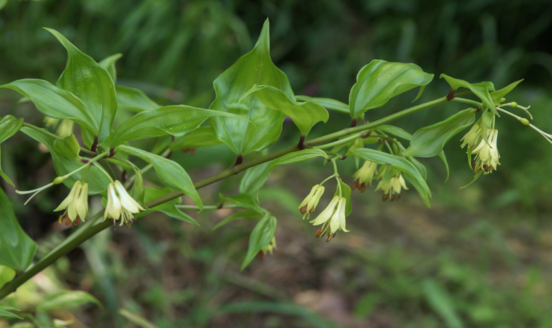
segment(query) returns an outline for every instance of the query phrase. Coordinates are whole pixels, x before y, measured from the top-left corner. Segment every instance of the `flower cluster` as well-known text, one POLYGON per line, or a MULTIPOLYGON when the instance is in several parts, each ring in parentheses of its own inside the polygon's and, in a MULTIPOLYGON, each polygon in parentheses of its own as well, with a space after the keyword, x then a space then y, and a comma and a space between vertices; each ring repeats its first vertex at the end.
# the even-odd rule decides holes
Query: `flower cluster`
POLYGON ((317 238, 326 235, 328 243, 333 237, 334 238, 337 232, 337 231, 341 230, 345 232, 350 232, 346 228, 346 205, 347 201, 346 198, 339 196, 334 196, 332 200, 328 206, 320 213, 316 219, 310 222, 315 226, 322 225, 322 227, 317 230, 316 235, 317 238))
POLYGON ((68 218, 75 226, 81 221, 85 222, 85 218, 88 212, 88 184, 80 181, 76 181, 73 186, 69 194, 62 202, 54 211, 65 210, 64 214, 60 216, 59 221, 61 225, 61 223, 63 218, 65 217, 65 224, 68 225, 68 218))
POLYGON ((383 190, 384 194, 382 200, 383 198, 383 202, 389 198, 391 202, 396 199, 400 199, 402 192, 402 188, 409 190, 406 186, 405 181, 401 173, 397 172, 393 177, 386 182, 382 180, 378 183, 376 190, 383 190))
POLYGON ((325 189, 322 185, 317 184, 313 187, 308 195, 299 206, 300 213, 303 214, 303 219, 309 218, 310 214, 314 212, 321 198, 324 193, 325 189))
POLYGON ((483 137, 483 130, 480 125, 483 124, 479 122, 474 124, 468 133, 461 139, 462 143, 461 148, 467 147, 469 157, 471 166, 475 173, 481 173, 488 174, 497 169, 497 166, 500 165, 499 159, 500 155, 498 151, 497 144, 498 130, 494 129, 486 129, 486 138, 483 137), (475 155, 475 159, 471 159, 472 155, 475 155))

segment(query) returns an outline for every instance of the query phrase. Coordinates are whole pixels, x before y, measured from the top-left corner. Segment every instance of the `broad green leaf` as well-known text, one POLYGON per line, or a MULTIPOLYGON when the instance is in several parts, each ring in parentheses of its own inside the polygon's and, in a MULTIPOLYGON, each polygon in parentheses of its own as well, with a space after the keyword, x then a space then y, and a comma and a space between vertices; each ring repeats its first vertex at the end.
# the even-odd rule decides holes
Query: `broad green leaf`
POLYGON ((240 183, 239 189, 241 193, 247 193, 256 196, 259 190, 266 181, 271 171, 281 165, 301 162, 318 157, 327 158, 327 154, 323 151, 318 149, 306 149, 308 150, 299 151, 287 154, 275 160, 257 166, 249 169, 246 171, 240 183))
POLYGON ((181 191, 189 197, 202 209, 203 205, 201 199, 194 186, 192 181, 186 171, 177 163, 171 160, 148 152, 143 150, 128 146, 122 145, 116 148, 116 150, 131 155, 138 157, 153 165, 154 168, 161 181, 171 188, 181 191))
POLYGON ((444 78, 451 87, 452 89, 456 90, 461 87, 466 88, 470 90, 481 100, 484 105, 484 108, 491 108, 495 112, 497 112, 492 99, 488 91, 494 91, 494 85, 490 82, 483 82, 472 84, 466 81, 459 79, 453 78, 445 74, 441 74, 439 78, 444 78))
POLYGON ((263 217, 263 214, 253 210, 249 209, 248 209, 244 211, 237 212, 233 214, 219 223, 213 227, 213 230, 217 229, 237 219, 242 218, 249 220, 254 220, 259 219, 263 217))
POLYGON ((407 140, 411 140, 412 136, 412 135, 403 129, 395 126, 389 125, 382 125, 374 128, 375 131, 381 131, 388 134, 407 140))
POLYGON ((515 88, 520 83, 524 80, 522 78, 521 80, 514 82, 503 88, 502 89, 491 92, 490 95, 495 105, 499 105, 501 103, 501 99, 515 88))
POLYGON ((159 327, 150 322, 146 319, 141 316, 140 316, 125 309, 119 309, 118 313, 127 319, 134 324, 142 328, 157 328, 159 327))
POLYGON ((69 119, 96 133, 99 129, 99 123, 92 115, 87 106, 78 98, 73 93, 57 87, 44 80, 32 79, 17 80, 8 84, 1 85, 0 88, 7 88, 18 92, 32 101, 40 112, 49 117, 60 119, 69 119))
POLYGON ((409 147, 404 151, 403 155, 417 157, 431 157, 438 156, 447 142, 458 133, 474 123, 476 110, 476 109, 469 109, 463 110, 451 116, 445 120, 429 126, 420 129, 415 132, 413 136, 409 147))
POLYGON ((117 76, 117 74, 115 66, 115 62, 122 57, 122 54, 118 53, 108 57, 99 62, 99 65, 103 67, 109 74, 112 79, 114 85, 116 84, 117 76))
MULTIPOLYGON (((0 289, 4 285, 9 282, 15 278, 16 272, 15 270, 9 267, 0 265, 0 289)), ((0 307, 0 311, 2 309, 1 305, 0 307)))
POLYGON ((13 116, 9 115, 6 115, 0 119, 0 144, 12 136, 20 130, 23 124, 23 118, 18 119, 13 116))
POLYGON ((205 109, 182 105, 176 105, 174 106, 167 106, 152 110, 140 112, 127 120, 116 129, 111 138, 111 147, 114 148, 126 141, 152 138, 167 135, 182 136, 192 131, 197 128, 208 118, 214 116, 221 116, 234 117, 240 120, 246 119, 236 115, 219 111, 205 109))
MULTIPOLYGON (((141 217, 155 211, 158 211, 163 213, 170 217, 183 221, 194 224, 199 227, 199 225, 193 218, 179 210, 176 205, 181 203, 182 199, 179 197, 177 198, 159 205, 155 207, 151 208, 146 211, 136 214, 135 217, 141 217)), ((163 196, 171 192, 171 188, 164 188, 160 189, 151 187, 144 187, 144 202, 146 203, 155 199, 163 196)))
POLYGON ((119 109, 125 109, 130 110, 135 112, 139 112, 151 110, 161 107, 147 96, 143 91, 136 89, 128 87, 120 86, 116 86, 117 100, 119 109))
POLYGON ((290 98, 281 90, 271 86, 259 85, 254 85, 240 98, 240 102, 252 94, 265 105, 272 109, 280 111, 290 118, 296 125, 303 136, 307 135, 315 124, 321 121, 326 123, 329 117, 327 110, 323 107, 314 103, 308 102, 298 102, 291 98, 290 98))
POLYGON ((415 158, 410 156, 405 157, 413 164, 420 173, 425 181, 426 179, 427 181, 427 170, 425 166, 419 161, 415 158))
MULTIPOLYGON (((346 216, 347 216, 352 212, 351 197, 351 188, 348 184, 344 183, 342 179, 339 179, 339 184, 341 188, 340 188, 342 192, 341 196, 345 198, 347 202, 346 203, 346 216)), ((339 196, 339 188, 335 191, 335 196, 339 196)))
POLYGON ((256 211, 260 213, 264 213, 263 209, 257 204, 255 197, 250 194, 244 193, 238 195, 230 197, 226 197, 219 193, 219 197, 221 204, 228 203, 232 203, 240 206, 244 208, 250 209, 256 211))
POLYGON ((6 6, 7 2, 7 0, 0 0, 0 10, 4 8, 6 6))
MULTIPOLYGON (((61 176, 71 172, 84 165, 80 160, 72 160, 68 157, 62 154, 57 152, 54 146, 55 141, 60 139, 53 136, 46 130, 39 128, 22 127, 21 131, 30 137, 43 144, 48 148, 54 162, 54 167, 58 176, 61 176)), ((91 166, 85 181, 89 184, 89 195, 97 194, 105 191, 108 185, 112 181, 95 165, 91 166)), ((82 180, 82 179, 87 169, 83 169, 65 180, 64 185, 71 189, 76 180, 82 180)))
POLYGON ((422 288, 424 296, 431 309, 437 313, 445 322, 448 328, 463 328, 464 326, 455 309, 452 299, 445 289, 440 286, 432 279, 427 279, 422 282, 422 288))
POLYGON ((101 303, 94 297, 88 293, 81 291, 61 291, 53 294, 48 295, 40 302, 36 308, 37 312, 45 312, 60 308, 69 309, 73 309, 81 306, 87 303, 94 303, 101 307, 101 303))
POLYGON ((277 220, 270 213, 266 213, 264 217, 259 221, 252 232, 250 236, 249 244, 247 254, 242 264, 241 270, 245 269, 248 265, 262 248, 270 243, 275 234, 277 225, 277 220))
POLYGON ((71 160, 75 161, 80 159, 79 154, 80 150, 80 146, 74 135, 70 135, 70 136, 64 139, 55 139, 53 145, 56 152, 61 155, 65 156, 71 160))
POLYGON ((23 230, 19 224, 14 214, 11 202, 1 188, 0 191, 0 265, 9 267, 19 272, 27 269, 31 263, 35 253, 37 245, 23 230))
POLYGON ((367 148, 363 148, 361 149, 355 149, 350 152, 351 155, 358 156, 363 159, 378 163, 387 167, 395 169, 404 173, 406 178, 412 183, 428 207, 430 207, 429 199, 431 198, 431 192, 426 182, 417 168, 409 161, 403 157, 398 156, 367 148))
POLYGON ((296 95, 296 99, 302 101, 314 103, 324 107, 328 109, 343 113, 350 114, 350 110, 348 105, 340 101, 329 98, 322 98, 312 97, 301 95, 297 96, 296 95))
POLYGON ((384 105, 393 97, 417 87, 422 87, 428 84, 432 81, 434 75, 424 72, 419 66, 412 64, 389 62, 381 60, 372 60, 369 64, 363 67, 359 72, 357 76, 357 81, 351 90, 349 98, 350 113, 353 118, 359 117, 368 110, 380 107, 384 105))
POLYGON ((176 140, 170 144, 170 149, 175 150, 187 148, 195 148, 213 146, 222 143, 217 137, 214 132, 211 126, 207 126, 205 127, 200 127, 184 136, 176 138, 176 140))
POLYGON ((219 139, 228 145, 234 153, 244 155, 253 151, 260 151, 272 144, 277 140, 281 132, 285 114, 271 109, 255 97, 250 97, 240 103, 241 96, 255 85, 262 85, 271 86, 282 91, 289 99, 295 99, 286 75, 273 64, 270 58, 269 37, 269 24, 268 19, 264 25, 259 38, 253 50, 240 58, 214 81, 214 86, 216 98, 210 107, 211 109, 235 114, 248 119, 243 121, 233 117, 213 117, 209 119, 214 130, 219 139))
POLYGON ((58 87, 71 92, 81 99, 85 103, 100 127, 98 136, 99 142, 104 141, 109 135, 111 131, 111 127, 117 108, 117 101, 114 83, 107 70, 97 63, 89 56, 83 53, 70 42, 61 34, 55 30, 46 28, 51 33, 55 36, 66 49, 68 54, 68 58, 65 70, 60 77, 57 83, 58 87))

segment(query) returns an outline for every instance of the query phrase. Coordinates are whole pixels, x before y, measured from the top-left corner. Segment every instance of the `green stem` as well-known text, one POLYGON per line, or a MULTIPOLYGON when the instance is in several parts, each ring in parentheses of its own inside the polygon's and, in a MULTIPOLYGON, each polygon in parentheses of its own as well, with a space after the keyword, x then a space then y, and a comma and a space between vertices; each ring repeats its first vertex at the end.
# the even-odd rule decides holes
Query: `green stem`
MULTIPOLYGON (((53 250, 45 257, 18 277, 0 289, 0 300, 16 290, 21 285, 64 255, 101 231, 111 226, 112 222, 109 219, 96 224, 96 221, 102 216, 102 212, 98 212, 84 225, 75 233, 70 236, 59 246, 53 250)), ((443 97, 432 101, 412 107, 367 124, 343 130, 311 140, 305 144, 311 147, 318 145, 327 143, 345 136, 360 132, 365 132, 375 127, 392 121, 427 108, 442 104, 447 102, 447 98, 443 97)), ((250 168, 273 160, 292 152, 299 151, 298 145, 294 145, 245 163, 234 166, 210 177, 199 181, 193 184, 196 190, 206 186, 237 174, 250 168)), ((147 208, 152 208, 176 198, 185 195, 179 191, 174 191, 151 201, 146 204, 147 208)), ((456 100, 461 98, 453 98, 456 100)))
MULTIPOLYGON (((220 207, 217 205, 207 205, 203 206, 204 211, 205 210, 209 210, 228 209, 239 208, 243 208, 243 206, 237 205, 226 205, 222 207, 220 207)), ((176 205, 177 208, 187 210, 197 210, 201 209, 197 206, 193 205, 176 205)))
POLYGON ((477 108, 481 108, 482 104, 482 103, 468 99, 462 98, 454 98, 450 101, 456 102, 468 104, 476 107, 477 108))

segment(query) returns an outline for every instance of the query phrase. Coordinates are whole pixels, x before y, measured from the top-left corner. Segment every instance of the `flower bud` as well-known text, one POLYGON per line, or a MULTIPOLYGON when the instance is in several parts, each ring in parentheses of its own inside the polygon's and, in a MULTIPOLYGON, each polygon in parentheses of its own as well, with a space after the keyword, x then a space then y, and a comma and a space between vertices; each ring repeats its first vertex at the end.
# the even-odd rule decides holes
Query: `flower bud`
POLYGON ((60 176, 56 177, 53 181, 54 186, 55 185, 63 183, 65 179, 64 177, 58 177, 60 176))

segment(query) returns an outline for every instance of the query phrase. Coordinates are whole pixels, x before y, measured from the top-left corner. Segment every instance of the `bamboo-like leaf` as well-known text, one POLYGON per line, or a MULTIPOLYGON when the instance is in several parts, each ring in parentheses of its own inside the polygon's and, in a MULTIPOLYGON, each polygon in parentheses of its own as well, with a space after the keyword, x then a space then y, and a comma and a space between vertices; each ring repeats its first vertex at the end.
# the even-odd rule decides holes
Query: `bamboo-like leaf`
POLYGON ((245 269, 248 265, 262 248, 270 243, 275 234, 277 225, 277 219, 270 214, 268 212, 257 224, 252 232, 250 236, 249 244, 247 254, 242 264, 241 270, 245 269))

